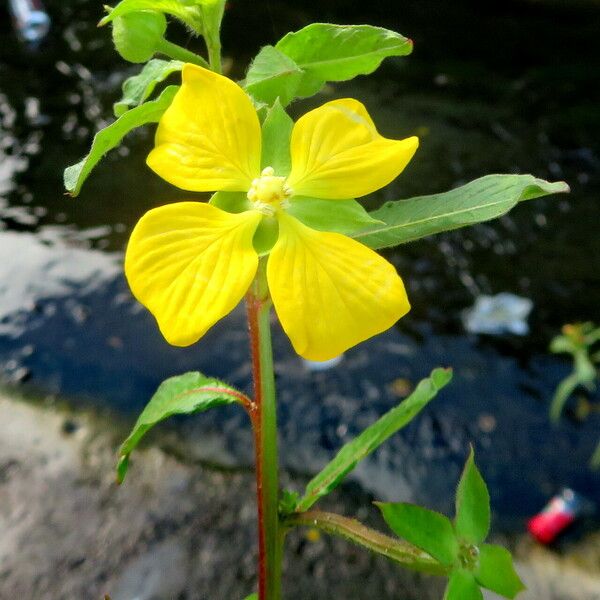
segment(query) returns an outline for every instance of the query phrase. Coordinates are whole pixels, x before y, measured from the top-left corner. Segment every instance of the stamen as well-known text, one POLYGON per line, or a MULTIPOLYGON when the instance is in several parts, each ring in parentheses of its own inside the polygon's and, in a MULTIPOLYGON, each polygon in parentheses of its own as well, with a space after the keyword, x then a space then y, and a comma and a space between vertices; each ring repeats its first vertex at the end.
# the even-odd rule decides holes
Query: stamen
POLYGON ((248 199, 253 203, 255 209, 259 210, 265 214, 274 215, 279 209, 284 208, 288 205, 287 200, 292 194, 292 190, 285 183, 285 177, 276 176, 273 167, 268 166, 262 170, 260 177, 253 179, 247 195, 248 199))

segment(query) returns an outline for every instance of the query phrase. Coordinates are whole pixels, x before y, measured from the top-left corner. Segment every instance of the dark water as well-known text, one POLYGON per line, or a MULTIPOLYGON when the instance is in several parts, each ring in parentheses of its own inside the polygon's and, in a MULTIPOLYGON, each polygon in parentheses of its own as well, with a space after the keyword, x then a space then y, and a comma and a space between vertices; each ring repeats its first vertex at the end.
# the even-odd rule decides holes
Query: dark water
MULTIPOLYGON (((568 372, 568 363, 546 353, 548 341, 565 321, 600 319, 600 238, 597 233, 600 180, 600 95, 598 91, 600 10, 574 3, 567 9, 530 2, 472 3, 414 2, 395 11, 381 4, 365 16, 357 5, 324 1, 315 15, 314 3, 296 3, 293 10, 279 3, 255 3, 248 13, 241 2, 231 2, 224 40, 236 74, 243 73, 246 58, 260 46, 311 20, 368 21, 397 29, 416 40, 414 56, 386 64, 376 78, 362 79, 326 91, 325 97, 352 95, 366 103, 384 135, 420 135, 420 152, 399 180, 368 203, 437 192, 491 172, 531 172, 543 178, 568 180, 573 194, 528 202, 503 219, 399 248, 389 255, 406 281, 414 311, 394 329, 348 352, 342 364, 324 373, 309 373, 277 328, 275 338, 283 460, 288 467, 303 472, 315 470, 345 441, 398 401, 392 383, 400 377, 415 382, 439 364, 455 367, 455 381, 420 417, 357 471, 357 480, 379 498, 414 499, 447 511, 469 443, 474 443, 501 523, 515 527, 565 484, 600 500, 600 476, 585 467, 598 435, 598 416, 581 423, 568 417, 555 429, 548 423, 547 406, 555 384, 568 372), (459 315, 480 294, 504 291, 531 298, 534 304, 528 337, 487 338, 465 335, 459 315)), ((132 300, 121 273, 121 254, 129 230, 145 210, 183 196, 150 173, 143 164, 153 136, 150 130, 132 133, 123 149, 108 156, 75 200, 62 195, 62 169, 86 154, 93 132, 111 120, 111 103, 117 98, 122 80, 136 69, 121 62, 111 48, 108 30, 96 29, 101 4, 87 0, 67 3, 47 0, 55 29, 38 52, 27 52, 17 42, 0 7, 0 304, 0 372, 3 383, 135 415, 164 377, 197 368, 248 390, 250 376, 242 311, 237 311, 192 349, 170 348, 158 334, 151 317, 132 300)), ((186 439, 199 457, 229 464, 249 464, 252 450, 243 414, 231 409, 176 423, 173 435, 186 439)), ((295 106, 296 113, 322 101, 322 97, 295 106)), ((175 28, 175 37, 187 44, 187 33, 175 28)))

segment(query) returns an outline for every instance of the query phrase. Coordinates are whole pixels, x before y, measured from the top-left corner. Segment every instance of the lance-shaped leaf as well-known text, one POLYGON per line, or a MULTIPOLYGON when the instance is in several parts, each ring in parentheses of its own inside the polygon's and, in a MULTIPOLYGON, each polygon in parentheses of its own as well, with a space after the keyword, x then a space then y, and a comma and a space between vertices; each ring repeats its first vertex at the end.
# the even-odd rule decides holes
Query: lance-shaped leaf
POLYGON ((183 62, 174 60, 169 61, 160 59, 153 59, 146 63, 140 73, 127 79, 122 86, 123 95, 121 99, 113 105, 113 111, 116 117, 119 117, 132 108, 141 105, 153 92, 157 84, 163 81, 173 73, 181 70, 183 66, 183 62))
POLYGON ((455 229, 499 217, 515 207, 519 202, 551 194, 568 192, 570 187, 564 182, 551 183, 528 175, 488 175, 445 193, 417 197, 405 200, 387 202, 370 215, 377 219, 383 221, 386 225, 376 226, 353 235, 355 239, 374 249, 394 246, 419 239, 434 234, 455 229))
POLYGON ((96 165, 108 151, 118 146, 125 135, 134 129, 148 123, 158 122, 161 116, 171 103, 178 88, 177 86, 168 86, 156 100, 150 101, 128 111, 113 123, 100 131, 95 136, 89 154, 80 162, 65 169, 64 174, 64 186, 73 197, 78 195, 84 182, 96 165))
POLYGON ((458 557, 459 545, 451 522, 446 516, 419 506, 407 503, 380 503, 375 503, 381 511, 384 518, 389 527, 400 537, 429 554, 441 563, 448 566, 452 565, 458 557))
POLYGON ((372 73, 386 57, 409 55, 412 51, 412 41, 395 32, 387 29, 365 25, 346 26, 323 23, 314 23, 297 32, 288 33, 275 45, 276 49, 291 59, 304 73, 297 91, 298 96, 308 96, 317 92, 326 81, 345 81, 355 77, 372 73))
POLYGON ((471 544, 480 544, 488 535, 490 524, 490 499, 487 487, 474 461, 474 453, 472 448, 466 463, 457 489, 456 500, 456 508, 455 527, 458 537, 471 544))
POLYGON ((119 452, 120 458, 117 470, 117 476, 119 483, 123 481, 128 468, 129 456, 139 443, 143 436, 153 427, 160 422, 174 415, 191 414, 205 411, 214 407, 236 403, 245 404, 249 401, 243 394, 226 384, 214 378, 209 378, 198 372, 189 372, 182 375, 170 378, 161 383, 158 389, 140 415, 127 439, 123 443, 119 452))
POLYGON ((366 429, 357 437, 343 447, 329 464, 308 483, 304 496, 297 502, 296 511, 300 512, 308 510, 318 499, 332 491, 355 466, 401 428, 408 424, 437 394, 440 390, 452 380, 452 373, 450 369, 437 368, 432 371, 430 377, 421 381, 411 395, 399 405, 389 411, 377 421, 366 429))
POLYGON ((271 105, 278 98, 283 107, 294 99, 303 76, 303 72, 293 60, 272 46, 267 46, 262 48, 253 61, 248 71, 244 84, 245 89, 252 95, 255 100, 271 105))
POLYGON ((525 587, 514 568, 511 554, 504 548, 496 545, 484 544, 479 549, 479 565, 475 572, 475 577, 480 585, 507 598, 513 599, 525 587))
POLYGON ((456 570, 451 574, 444 596, 444 600, 483 600, 483 596, 479 587, 472 573, 462 570, 456 570))

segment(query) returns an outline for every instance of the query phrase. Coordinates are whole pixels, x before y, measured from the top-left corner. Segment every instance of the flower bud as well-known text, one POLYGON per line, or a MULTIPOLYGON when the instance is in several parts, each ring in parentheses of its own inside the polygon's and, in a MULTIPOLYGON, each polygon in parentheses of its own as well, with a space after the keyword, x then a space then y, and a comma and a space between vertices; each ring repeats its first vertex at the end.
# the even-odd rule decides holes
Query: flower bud
POLYGON ((164 14, 158 12, 140 11, 125 14, 114 19, 112 32, 114 44, 119 54, 125 59, 134 63, 146 62, 155 54, 159 45, 162 40, 166 30, 167 24, 164 14))

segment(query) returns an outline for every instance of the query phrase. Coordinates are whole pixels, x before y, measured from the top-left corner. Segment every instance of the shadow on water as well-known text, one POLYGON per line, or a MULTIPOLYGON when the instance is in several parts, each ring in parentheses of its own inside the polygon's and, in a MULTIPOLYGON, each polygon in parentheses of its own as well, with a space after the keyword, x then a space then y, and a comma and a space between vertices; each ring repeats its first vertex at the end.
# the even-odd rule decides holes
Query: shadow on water
MULTIPOLYGON (((600 25, 600 11, 584 4, 565 9, 540 3, 508 2, 446 7, 432 2, 407 3, 398 16, 383 3, 364 16, 357 7, 324 0, 317 15, 300 1, 293 10, 277 2, 257 2, 249 15, 240 2, 232 2, 225 32, 226 47, 239 60, 232 65, 238 75, 257 46, 311 20, 370 21, 408 33, 416 40, 416 51, 412 58, 387 62, 375 79, 361 79, 325 90, 325 98, 352 95, 365 101, 384 135, 420 135, 419 154, 395 184, 367 202, 374 206, 383 200, 441 191, 490 172, 532 172, 543 178, 568 180, 572 195, 528 202, 501 220, 416 243, 388 254, 407 283, 414 310, 398 327, 348 352, 342 364, 324 373, 308 372, 276 328, 277 375, 280 388, 280 416, 286 466, 305 472, 315 470, 345 441, 398 401, 393 383, 398 379, 418 380, 438 365, 454 365, 456 381, 413 423, 356 472, 357 481, 380 498, 419 500, 446 510, 469 443, 474 442, 498 512, 507 527, 516 525, 562 486, 569 485, 593 497, 600 493, 600 477, 585 466, 597 438, 597 416, 581 424, 569 419, 553 430, 547 419, 548 399, 569 365, 545 353, 549 339, 563 322, 600 318, 600 238, 597 234, 600 152, 599 94, 589 77, 600 65, 595 33, 600 25), (458 315, 480 294, 508 291, 534 300, 530 336, 524 338, 483 338, 465 335, 458 315)), ((55 28, 41 50, 31 54, 18 45, 0 8, 0 221, 0 374, 5 384, 25 385, 51 396, 64 397, 135 414, 164 377, 197 368, 248 390, 250 376, 242 311, 238 311, 211 331, 200 345, 187 349, 170 348, 160 337, 150 316, 133 301, 121 273, 121 255, 129 231, 144 210, 184 196, 148 172, 143 163, 153 135, 150 130, 132 133, 123 149, 108 156, 75 201, 62 195, 62 169, 86 154, 93 132, 111 120, 110 108, 124 78, 136 70, 115 58, 107 30, 97 30, 99 4, 86 0, 68 3, 47 0, 55 28)), ((173 425, 200 457, 231 464, 249 464, 252 444, 242 413, 231 409, 173 425)), ((294 107, 298 114, 324 99, 319 98, 294 107)), ((175 30, 183 44, 188 41, 184 30, 175 30)))

